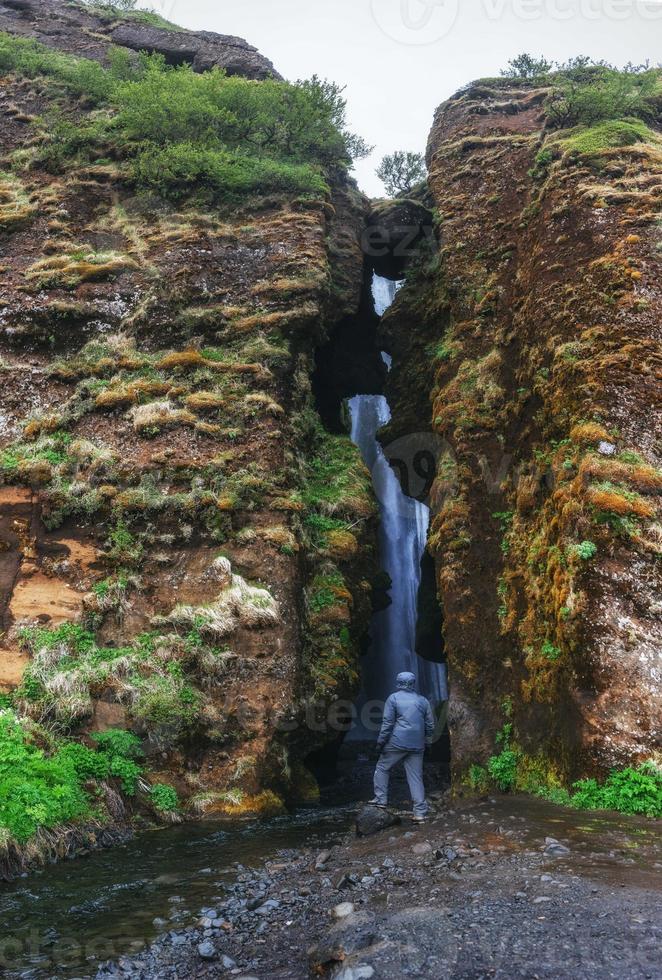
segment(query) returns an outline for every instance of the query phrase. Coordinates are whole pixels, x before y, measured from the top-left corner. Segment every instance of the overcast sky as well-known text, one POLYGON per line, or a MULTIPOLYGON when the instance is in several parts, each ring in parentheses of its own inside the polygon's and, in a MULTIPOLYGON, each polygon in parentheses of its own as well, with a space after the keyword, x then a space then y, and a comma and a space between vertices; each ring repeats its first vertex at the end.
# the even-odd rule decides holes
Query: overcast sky
POLYGON ((523 51, 544 55, 551 60, 564 60, 579 53, 621 64, 649 60, 656 65, 662 58, 662 0, 427 0, 150 0, 140 0, 139 6, 156 10, 172 21, 190 29, 203 29, 242 36, 273 61, 277 70, 291 81, 317 74, 346 85, 350 127, 376 146, 371 158, 356 164, 356 175, 363 190, 376 197, 384 191, 373 171, 383 155, 397 149, 424 150, 435 107, 461 86, 475 78, 498 74, 511 58, 523 51))

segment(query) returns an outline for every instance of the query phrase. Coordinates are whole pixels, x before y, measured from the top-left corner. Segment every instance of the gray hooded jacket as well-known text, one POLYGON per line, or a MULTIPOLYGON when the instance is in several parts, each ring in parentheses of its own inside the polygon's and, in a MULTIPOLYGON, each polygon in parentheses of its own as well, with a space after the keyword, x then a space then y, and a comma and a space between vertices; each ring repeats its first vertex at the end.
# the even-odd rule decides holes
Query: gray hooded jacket
POLYGON ((431 744, 435 729, 435 721, 429 701, 415 692, 415 676, 410 673, 400 673, 396 681, 398 690, 386 700, 382 724, 377 744, 380 749, 386 747, 404 751, 423 751, 427 743, 431 744))

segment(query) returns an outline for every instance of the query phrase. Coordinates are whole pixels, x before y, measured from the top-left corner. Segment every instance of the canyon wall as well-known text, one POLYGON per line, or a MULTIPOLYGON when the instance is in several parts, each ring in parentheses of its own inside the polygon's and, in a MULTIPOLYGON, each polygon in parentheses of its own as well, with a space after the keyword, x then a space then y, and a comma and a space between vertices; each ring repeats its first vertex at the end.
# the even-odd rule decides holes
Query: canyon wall
POLYGON ((518 747, 520 787, 553 786, 659 754, 662 627, 661 582, 660 214, 662 145, 658 130, 627 119, 609 130, 551 128, 548 86, 503 79, 472 84, 437 110, 428 150, 429 188, 394 202, 367 202, 347 174, 350 159, 335 117, 323 143, 308 138, 296 112, 290 142, 274 151, 289 105, 327 99, 329 92, 285 90, 271 63, 242 39, 180 30, 143 11, 129 17, 59 1, 0 1, 0 263, 0 697, 39 730, 82 738, 115 727, 140 734, 152 773, 173 784, 202 813, 268 810, 317 793, 305 763, 310 754, 340 740, 347 718, 324 724, 336 702, 354 697, 373 606, 386 602, 377 556, 377 512, 369 475, 344 430, 342 400, 360 390, 380 394, 384 381, 369 290, 371 272, 407 280, 380 326, 382 345, 394 358, 386 390, 393 418, 380 437, 394 466, 411 466, 411 493, 427 498, 433 512, 420 605, 419 652, 432 661, 449 660, 452 758, 458 775, 491 757, 497 735, 518 747), (258 149, 241 130, 252 98, 266 90, 279 121, 258 149), (224 68, 239 114, 209 106, 204 97, 222 98, 214 68, 224 68), (146 109, 163 100, 174 137, 165 141, 146 109), (191 98, 214 124, 191 140, 191 98), (369 245, 374 231, 387 243, 379 254, 369 245))
POLYGON ((637 137, 625 127, 605 142, 602 130, 553 130, 544 111, 551 88, 499 79, 471 85, 437 110, 428 148, 429 182, 439 245, 419 256, 384 325, 384 338, 395 358, 389 393, 395 416, 384 441, 431 429, 437 441, 438 463, 429 549, 435 559, 451 679, 450 723, 456 772, 493 754, 495 734, 508 723, 522 753, 522 784, 549 784, 659 754, 662 713, 662 608, 660 600, 662 416, 660 327, 662 254, 658 229, 662 191, 662 143, 656 129, 637 137))
MULTIPOLYGON (((371 609, 371 580, 377 570, 374 503, 368 473, 347 436, 329 434, 320 421, 311 390, 315 351, 336 328, 357 314, 364 285, 360 236, 367 204, 343 170, 333 171, 329 194, 256 193, 222 206, 190 194, 175 201, 137 186, 112 135, 87 161, 67 147, 64 161, 48 154, 62 145, 51 129, 63 122, 69 134, 95 115, 82 82, 78 95, 68 80, 81 70, 77 62, 46 62, 39 47, 40 68, 5 71, 0 92, 0 248, 2 268, 0 295, 0 685, 23 716, 79 737, 114 726, 141 734, 150 766, 202 812, 260 810, 314 794, 316 787, 303 765, 304 756, 339 732, 306 721, 305 704, 315 701, 324 720, 329 704, 354 695, 371 609)), ((239 39, 177 33, 53 1, 44 20, 43 4, 8 2, 0 5, 0 30, 107 63, 110 41, 167 55, 175 40, 209 57, 171 58, 201 69, 215 64, 252 79, 272 74, 269 62, 239 39)))

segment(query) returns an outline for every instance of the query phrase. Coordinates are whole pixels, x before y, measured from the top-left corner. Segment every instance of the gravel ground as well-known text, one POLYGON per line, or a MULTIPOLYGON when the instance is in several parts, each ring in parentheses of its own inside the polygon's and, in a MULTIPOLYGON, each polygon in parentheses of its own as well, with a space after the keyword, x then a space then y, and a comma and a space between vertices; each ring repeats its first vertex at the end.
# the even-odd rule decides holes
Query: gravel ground
POLYGON ((403 812, 401 825, 366 839, 350 835, 321 852, 284 850, 257 870, 238 869, 237 879, 214 909, 202 909, 198 926, 167 933, 139 956, 104 965, 98 978, 160 978, 236 977, 242 980, 302 980, 315 975, 341 980, 398 980, 405 977, 463 980, 471 978, 596 978, 662 978, 661 870, 658 824, 610 815, 578 813, 520 797, 453 803, 440 793, 435 801, 437 814, 425 825, 417 828, 403 812))

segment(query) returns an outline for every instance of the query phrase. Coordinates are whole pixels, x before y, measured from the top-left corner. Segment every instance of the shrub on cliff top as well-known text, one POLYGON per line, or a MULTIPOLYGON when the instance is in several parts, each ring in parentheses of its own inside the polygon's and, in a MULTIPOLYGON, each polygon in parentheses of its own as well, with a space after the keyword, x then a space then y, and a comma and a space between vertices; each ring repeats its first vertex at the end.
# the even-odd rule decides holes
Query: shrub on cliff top
POLYGON ((585 59, 579 59, 579 63, 564 67, 553 76, 554 91, 547 102, 547 115, 553 125, 566 128, 579 125, 590 126, 609 120, 637 119, 650 120, 655 114, 655 99, 660 89, 660 71, 643 66, 621 70, 606 64, 588 64, 585 59))
POLYGON ((197 74, 188 65, 169 69, 160 59, 150 58, 143 76, 118 86, 111 101, 118 107, 117 125, 128 139, 148 142, 161 146, 190 141, 200 145, 233 149, 281 160, 317 162, 324 165, 334 165, 364 154, 366 148, 345 130, 345 103, 337 86, 314 77, 310 80, 291 84, 269 79, 258 83, 239 77, 228 77, 219 69, 197 74))
POLYGON ((74 124, 68 119, 52 126, 53 140, 43 151, 49 163, 61 167, 72 157, 106 156, 109 143, 133 163, 137 182, 175 196, 201 187, 215 197, 230 199, 253 193, 324 193, 324 174, 329 170, 349 167, 354 160, 371 152, 362 139, 346 129, 346 103, 339 86, 315 77, 294 84, 270 79, 258 82, 239 77, 228 77, 220 68, 198 74, 188 66, 169 67, 161 56, 144 56, 134 65, 121 50, 113 52, 108 71, 96 62, 52 51, 35 42, 0 34, 0 70, 34 78, 41 75, 54 80, 67 90, 109 110, 74 124))
POLYGON ((508 62, 508 68, 500 72, 502 76, 508 78, 515 78, 536 79, 549 73, 553 67, 553 63, 542 57, 537 58, 527 53, 522 53, 508 62))

